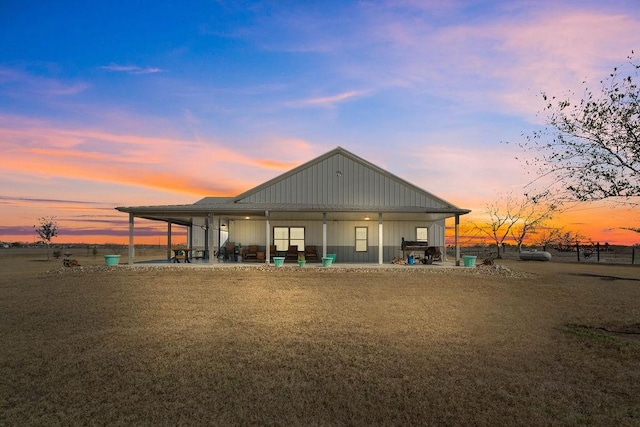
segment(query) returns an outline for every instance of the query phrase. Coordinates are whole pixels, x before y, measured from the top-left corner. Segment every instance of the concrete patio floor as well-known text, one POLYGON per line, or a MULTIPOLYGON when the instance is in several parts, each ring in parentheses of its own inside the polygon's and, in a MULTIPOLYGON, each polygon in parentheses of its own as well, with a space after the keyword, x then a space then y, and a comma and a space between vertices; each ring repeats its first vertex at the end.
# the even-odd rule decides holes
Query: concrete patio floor
MULTIPOLYGON (((447 261, 437 261, 431 264, 419 264, 409 265, 393 264, 389 262, 384 264, 370 263, 342 263, 338 262, 328 267, 324 267, 321 262, 307 262, 305 266, 301 267, 295 262, 286 263, 282 266, 277 268, 290 269, 298 269, 302 268, 306 269, 323 268, 344 268, 353 269, 362 268, 370 269, 374 268, 387 269, 412 269, 435 268, 449 268, 456 267, 455 261, 449 260, 447 261)), ((273 263, 255 262, 240 262, 218 261, 210 263, 206 260, 193 260, 189 263, 182 262, 176 263, 171 260, 159 260, 134 262, 133 267, 140 266, 160 266, 169 267, 173 266, 183 268, 263 268, 266 266, 276 268, 273 263)), ((123 266, 129 264, 119 264, 123 266)), ((462 268, 462 259, 460 262, 462 268)))

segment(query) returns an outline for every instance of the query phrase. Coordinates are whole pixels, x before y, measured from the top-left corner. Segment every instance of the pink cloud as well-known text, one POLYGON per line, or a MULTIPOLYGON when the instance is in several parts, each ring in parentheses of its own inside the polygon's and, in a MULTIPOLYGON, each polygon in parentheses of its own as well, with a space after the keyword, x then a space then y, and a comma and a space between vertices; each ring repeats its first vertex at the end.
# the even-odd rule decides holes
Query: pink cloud
POLYGON ((357 97, 363 96, 365 92, 359 91, 347 91, 339 94, 323 97, 310 98, 298 101, 294 101, 287 104, 290 106, 314 106, 333 107, 336 103, 344 102, 357 97))
MULTIPOLYGON (((87 83, 83 82, 66 82, 61 80, 34 75, 19 69, 0 67, 0 84, 4 84, 11 88, 13 84, 21 86, 23 91, 33 94, 60 96, 65 96, 74 95, 83 92, 91 86, 87 83)), ((14 93, 9 89, 8 93, 14 93)))
POLYGON ((119 65, 113 63, 107 66, 101 66, 100 68, 108 71, 121 72, 125 72, 131 74, 152 74, 159 73, 163 71, 159 68, 155 67, 142 67, 134 65, 119 65))
MULTIPOLYGON (((521 114, 532 120, 541 106, 536 98, 540 91, 562 94, 568 89, 577 90, 584 79, 590 79, 596 85, 613 67, 625 61, 632 49, 640 44, 640 21, 635 15, 604 11, 596 7, 572 8, 564 7, 560 3, 546 3, 544 8, 518 5, 513 7, 513 14, 506 10, 491 19, 449 26, 440 26, 418 14, 412 15, 399 11, 393 6, 386 7, 366 6, 363 31, 367 37, 359 36, 361 50, 368 60, 358 56, 353 60, 347 55, 341 56, 338 66, 343 74, 367 83, 371 92, 391 86, 404 87, 424 93, 459 100, 468 108, 486 109, 488 104, 496 111, 521 114)), ((450 14, 457 2, 450 2, 440 12, 450 14)), ((411 1, 400 1, 392 5, 418 7, 411 1)))

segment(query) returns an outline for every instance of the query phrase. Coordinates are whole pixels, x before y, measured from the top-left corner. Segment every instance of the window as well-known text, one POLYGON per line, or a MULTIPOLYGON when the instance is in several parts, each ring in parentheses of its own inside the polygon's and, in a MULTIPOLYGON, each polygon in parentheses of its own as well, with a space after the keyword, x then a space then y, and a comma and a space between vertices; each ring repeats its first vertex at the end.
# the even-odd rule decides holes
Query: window
POLYGON ((297 245, 299 251, 303 251, 305 247, 305 229, 302 227, 290 227, 290 240, 289 245, 297 245))
POLYGON ((305 231, 304 227, 274 227, 273 230, 274 242, 277 251, 287 251, 290 245, 297 245, 299 251, 304 250, 305 244, 305 231))
POLYGON ((416 241, 420 241, 427 242, 428 240, 428 228, 426 227, 416 227, 416 241))
POLYGON ((356 252, 366 252, 368 247, 368 227, 355 227, 355 248, 356 252))

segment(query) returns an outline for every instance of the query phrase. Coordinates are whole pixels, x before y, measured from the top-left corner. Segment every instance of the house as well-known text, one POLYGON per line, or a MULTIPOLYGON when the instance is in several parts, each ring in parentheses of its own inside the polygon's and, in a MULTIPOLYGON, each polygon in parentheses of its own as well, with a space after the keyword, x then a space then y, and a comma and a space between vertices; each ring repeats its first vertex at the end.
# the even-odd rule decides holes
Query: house
POLYGON ((445 219, 455 217, 456 265, 459 265, 458 232, 459 217, 471 211, 460 208, 394 175, 338 146, 333 150, 266 182, 235 197, 206 197, 190 205, 119 207, 115 209, 129 214, 129 264, 134 263, 134 218, 144 218, 167 223, 168 248, 171 247, 172 225, 185 226, 188 230, 188 246, 194 249, 201 249, 206 259, 213 263, 215 253, 229 241, 245 246, 257 245, 265 256, 265 262, 269 262, 274 249, 279 252, 286 251, 290 245, 297 245, 299 250, 311 245, 317 247, 319 255, 336 254, 338 262, 368 263, 386 263, 398 256, 402 240, 413 241, 428 241, 428 245, 438 247, 445 253, 445 219))

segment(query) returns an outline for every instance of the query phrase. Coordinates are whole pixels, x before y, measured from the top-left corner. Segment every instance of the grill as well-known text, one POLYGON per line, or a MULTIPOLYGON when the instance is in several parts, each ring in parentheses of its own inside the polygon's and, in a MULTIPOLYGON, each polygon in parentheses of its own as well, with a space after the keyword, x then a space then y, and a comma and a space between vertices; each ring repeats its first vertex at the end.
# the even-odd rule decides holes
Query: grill
POLYGON ((428 242, 424 241, 408 241, 402 240, 401 247, 402 251, 414 251, 425 250, 429 247, 428 242))
POLYGON ((403 253, 403 258, 406 259, 408 253, 415 252, 424 252, 424 263, 430 263, 434 260, 441 260, 441 252, 439 247, 429 246, 428 242, 424 241, 405 241, 403 237, 401 244, 401 249, 403 253))

